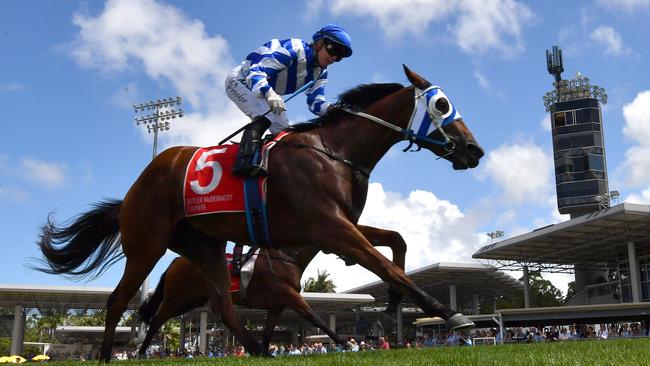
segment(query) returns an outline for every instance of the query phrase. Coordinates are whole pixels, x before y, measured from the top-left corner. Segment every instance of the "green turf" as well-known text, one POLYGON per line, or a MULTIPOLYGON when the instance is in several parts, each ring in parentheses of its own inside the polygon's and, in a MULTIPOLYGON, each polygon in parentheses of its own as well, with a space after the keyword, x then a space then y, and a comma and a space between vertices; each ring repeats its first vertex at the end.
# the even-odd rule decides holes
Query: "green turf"
MULTIPOLYGON (((281 365, 397 365, 401 366, 416 365, 475 365, 479 366, 494 365, 555 365, 562 366, 585 365, 650 365, 650 338, 641 339, 622 339, 602 341, 598 340, 548 343, 466 347, 448 347, 421 349, 402 349, 398 350, 302 356, 286 356, 273 359, 252 358, 248 357, 238 359, 233 357, 209 359, 205 358, 192 359, 142 360, 116 361, 112 364, 153 366, 158 365, 281 365)), ((58 365, 77 365, 81 362, 48 362, 47 366, 58 365)))

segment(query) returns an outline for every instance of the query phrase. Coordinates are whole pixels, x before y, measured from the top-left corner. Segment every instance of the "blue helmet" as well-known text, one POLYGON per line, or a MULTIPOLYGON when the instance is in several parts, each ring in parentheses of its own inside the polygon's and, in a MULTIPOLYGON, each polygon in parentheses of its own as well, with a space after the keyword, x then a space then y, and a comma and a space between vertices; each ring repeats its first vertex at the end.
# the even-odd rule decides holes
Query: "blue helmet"
POLYGON ((325 25, 318 31, 312 36, 314 43, 323 38, 326 38, 344 47, 345 53, 341 57, 348 57, 352 55, 351 37, 349 35, 341 26, 336 23, 331 23, 325 25))

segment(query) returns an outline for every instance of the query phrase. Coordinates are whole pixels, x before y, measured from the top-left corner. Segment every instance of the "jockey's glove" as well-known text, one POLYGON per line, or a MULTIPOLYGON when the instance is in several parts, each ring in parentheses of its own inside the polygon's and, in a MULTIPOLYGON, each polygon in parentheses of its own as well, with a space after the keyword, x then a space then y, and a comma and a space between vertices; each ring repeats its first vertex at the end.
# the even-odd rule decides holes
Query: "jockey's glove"
POLYGON ((269 89, 265 96, 267 102, 272 112, 276 114, 279 114, 287 110, 283 100, 281 96, 276 93, 273 89, 269 89))

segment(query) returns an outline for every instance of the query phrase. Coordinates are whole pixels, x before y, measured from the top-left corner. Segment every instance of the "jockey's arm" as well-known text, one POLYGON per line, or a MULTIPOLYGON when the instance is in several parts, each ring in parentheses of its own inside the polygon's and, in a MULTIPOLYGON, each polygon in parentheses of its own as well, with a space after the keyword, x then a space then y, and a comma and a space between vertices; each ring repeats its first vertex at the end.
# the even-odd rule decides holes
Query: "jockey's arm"
POLYGON ((315 114, 320 116, 326 113, 330 105, 330 103, 326 101, 325 96, 325 86, 327 82, 327 70, 325 70, 319 77, 311 88, 304 93, 307 95, 307 103, 310 111, 315 114))
MULTIPOLYGON (((294 62, 292 54, 282 46, 272 51, 268 50, 262 53, 253 53, 249 56, 251 63, 248 75, 246 75, 246 86, 256 95, 266 96, 268 92, 272 88, 268 81, 270 79, 288 67, 294 62)), ((268 42, 266 46, 271 47, 272 42, 268 42)))

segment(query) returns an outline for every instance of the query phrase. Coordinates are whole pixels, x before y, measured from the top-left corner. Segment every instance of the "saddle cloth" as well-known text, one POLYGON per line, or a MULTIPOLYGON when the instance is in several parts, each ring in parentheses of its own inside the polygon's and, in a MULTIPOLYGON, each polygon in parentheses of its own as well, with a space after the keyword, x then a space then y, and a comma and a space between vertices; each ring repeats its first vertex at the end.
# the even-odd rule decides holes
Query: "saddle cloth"
POLYGON ((233 267, 232 260, 233 255, 230 253, 226 253, 226 257, 228 264, 228 268, 231 278, 231 283, 230 292, 239 292, 247 288, 252 278, 255 267, 255 264, 259 254, 259 248, 253 252, 246 256, 246 260, 243 264, 239 275, 235 275, 232 271, 233 267))
MULTIPOLYGON (((188 163, 183 185, 185 216, 192 216, 219 213, 245 212, 244 190, 243 185, 244 179, 230 174, 237 155, 238 145, 225 145, 201 148, 197 149, 188 163)), ((269 151, 279 140, 289 133, 283 132, 263 146, 262 153, 263 164, 267 165, 269 151)), ((258 185, 262 199, 266 202, 266 191, 265 186, 266 178, 258 178, 258 185)))

